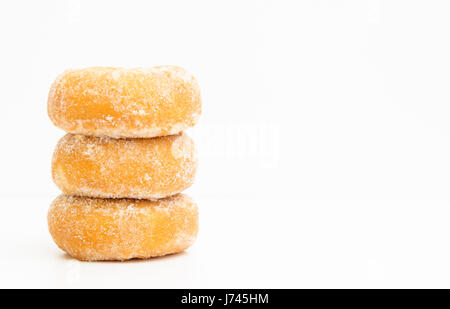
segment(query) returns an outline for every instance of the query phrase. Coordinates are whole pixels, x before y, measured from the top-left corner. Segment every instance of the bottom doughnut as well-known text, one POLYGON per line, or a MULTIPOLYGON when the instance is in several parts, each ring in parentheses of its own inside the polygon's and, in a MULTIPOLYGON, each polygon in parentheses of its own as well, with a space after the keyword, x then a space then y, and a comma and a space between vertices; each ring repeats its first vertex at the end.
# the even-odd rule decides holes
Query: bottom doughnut
POLYGON ((64 194, 57 197, 50 207, 48 214, 48 225, 50 233, 58 247, 77 259, 86 261, 141 259, 181 252, 191 246, 195 240, 198 230, 198 207, 188 196, 181 194, 158 200, 108 199, 69 196, 64 194))

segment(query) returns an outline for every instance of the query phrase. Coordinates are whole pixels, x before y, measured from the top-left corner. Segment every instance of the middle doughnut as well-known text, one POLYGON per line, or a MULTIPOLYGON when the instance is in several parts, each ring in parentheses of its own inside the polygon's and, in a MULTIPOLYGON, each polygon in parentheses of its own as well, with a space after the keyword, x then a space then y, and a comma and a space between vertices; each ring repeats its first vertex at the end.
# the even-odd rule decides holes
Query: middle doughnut
POLYGON ((197 167, 197 158, 193 140, 183 132, 179 134, 148 139, 119 139, 69 134, 61 138, 56 147, 52 162, 52 174, 55 184, 66 194, 91 197, 153 199, 162 198, 179 193, 192 185, 197 167))

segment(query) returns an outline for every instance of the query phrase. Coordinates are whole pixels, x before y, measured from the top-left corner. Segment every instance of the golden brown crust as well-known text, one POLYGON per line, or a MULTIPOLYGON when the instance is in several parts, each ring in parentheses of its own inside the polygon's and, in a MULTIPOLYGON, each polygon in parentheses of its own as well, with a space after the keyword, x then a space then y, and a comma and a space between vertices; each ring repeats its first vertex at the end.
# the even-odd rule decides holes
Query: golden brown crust
POLYGON ((187 195, 179 194, 168 198, 155 201, 124 199, 99 199, 61 195, 54 200, 48 212, 48 225, 50 233, 58 246, 72 256, 80 260, 94 261, 99 260, 125 260, 135 258, 146 258, 180 252, 192 245, 195 240, 198 230, 198 207, 187 195))
POLYGON ((66 71, 58 77, 52 85, 48 97, 48 114, 53 123, 58 127, 68 132, 88 135, 118 137, 151 137, 175 134, 195 125, 201 113, 201 101, 199 87, 195 78, 183 69, 175 66, 158 66, 153 68, 143 69, 139 68, 131 69, 103 67, 93 67, 82 69, 66 71))
POLYGON ((59 141, 53 156, 52 167, 52 174, 55 184, 66 194, 92 197, 152 199, 165 197, 179 193, 192 185, 197 167, 197 157, 193 141, 184 132, 176 135, 146 139, 118 139, 68 134, 59 141))

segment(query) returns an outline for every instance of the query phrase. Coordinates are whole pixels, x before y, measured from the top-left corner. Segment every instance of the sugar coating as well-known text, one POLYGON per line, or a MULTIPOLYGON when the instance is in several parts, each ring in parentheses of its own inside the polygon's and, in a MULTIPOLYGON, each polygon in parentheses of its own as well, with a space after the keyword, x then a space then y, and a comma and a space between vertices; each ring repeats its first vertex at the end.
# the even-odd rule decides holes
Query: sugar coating
POLYGON ((68 134, 61 138, 56 147, 52 162, 52 174, 55 184, 66 194, 92 197, 115 198, 153 199, 166 197, 181 192, 193 184, 197 168, 197 157, 194 142, 185 132, 179 134, 148 139, 117 139, 113 138, 68 134))
POLYGON ((158 66, 150 68, 134 68, 130 69, 105 67, 93 67, 75 70, 68 70, 57 77, 50 89, 48 99, 48 114, 53 123, 58 127, 70 133, 99 136, 122 137, 152 137, 176 134, 196 124, 201 114, 201 102, 199 86, 195 78, 182 68, 174 66, 158 66))
POLYGON ((135 258, 146 258, 180 252, 188 248, 194 243, 198 230, 198 208, 191 198, 183 194, 178 194, 171 197, 154 201, 126 199, 105 199, 69 196, 63 194, 56 198, 50 207, 48 214, 48 225, 50 233, 58 247, 77 259, 90 261, 103 260, 125 260, 135 258))

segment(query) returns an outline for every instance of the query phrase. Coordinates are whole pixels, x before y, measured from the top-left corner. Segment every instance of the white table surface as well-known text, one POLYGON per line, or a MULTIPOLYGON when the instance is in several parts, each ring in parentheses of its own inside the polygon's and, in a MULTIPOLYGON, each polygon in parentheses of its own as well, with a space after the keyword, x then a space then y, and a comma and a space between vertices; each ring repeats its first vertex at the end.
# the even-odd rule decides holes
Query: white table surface
POLYGON ((135 260, 128 262, 80 262, 71 258, 56 247, 47 231, 46 212, 52 198, 1 198, 2 214, 0 221, 0 232, 2 236, 2 252, 0 258, 0 288, 286 288, 398 288, 417 288, 450 287, 450 276, 448 236, 450 231, 448 220, 450 207, 447 202, 433 201, 340 201, 238 200, 198 200, 201 218, 201 228, 198 240, 194 246, 185 253, 147 260, 135 260))

